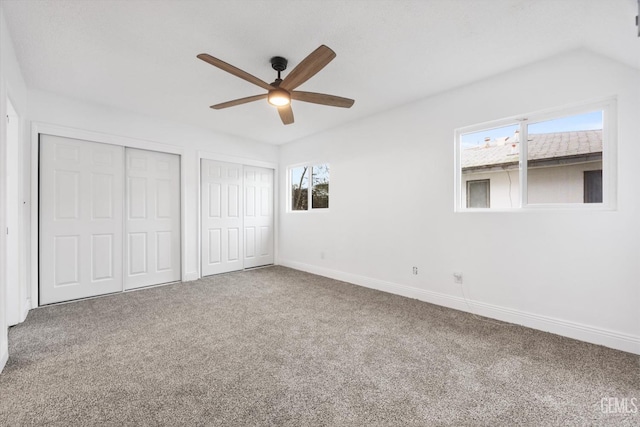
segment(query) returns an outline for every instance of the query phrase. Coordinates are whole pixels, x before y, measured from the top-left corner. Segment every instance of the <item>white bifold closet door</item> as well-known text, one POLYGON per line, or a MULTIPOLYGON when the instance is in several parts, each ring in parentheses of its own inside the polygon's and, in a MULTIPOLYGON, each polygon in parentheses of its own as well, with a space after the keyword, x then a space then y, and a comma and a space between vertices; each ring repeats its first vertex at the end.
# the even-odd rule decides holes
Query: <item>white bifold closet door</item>
POLYGON ((123 147, 47 135, 40 135, 39 263, 40 305, 121 291, 122 287, 123 185, 124 151, 123 147))
POLYGON ((40 134, 39 221, 39 301, 41 305, 117 292, 130 289, 180 280, 180 173, 179 156, 112 145, 40 134))
POLYGON ((151 151, 126 148, 126 262, 125 289, 129 289, 181 280, 180 265, 180 173, 179 156, 151 151))
POLYGON ((201 165, 201 261, 202 275, 206 276, 274 263, 273 248, 274 221, 273 210, 273 170, 236 164, 203 159, 201 165))

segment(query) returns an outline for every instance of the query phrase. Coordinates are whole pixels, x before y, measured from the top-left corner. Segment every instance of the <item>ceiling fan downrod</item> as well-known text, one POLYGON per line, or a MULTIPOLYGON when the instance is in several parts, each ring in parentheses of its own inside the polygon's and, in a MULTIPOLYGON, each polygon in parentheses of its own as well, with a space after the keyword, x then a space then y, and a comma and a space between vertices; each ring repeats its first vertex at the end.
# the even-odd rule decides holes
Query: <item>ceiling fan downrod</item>
POLYGON ((281 80, 281 76, 280 73, 285 70, 286 70, 288 62, 285 58, 279 56, 275 56, 270 59, 271 64, 273 69, 277 71, 278 75, 276 80, 281 80))

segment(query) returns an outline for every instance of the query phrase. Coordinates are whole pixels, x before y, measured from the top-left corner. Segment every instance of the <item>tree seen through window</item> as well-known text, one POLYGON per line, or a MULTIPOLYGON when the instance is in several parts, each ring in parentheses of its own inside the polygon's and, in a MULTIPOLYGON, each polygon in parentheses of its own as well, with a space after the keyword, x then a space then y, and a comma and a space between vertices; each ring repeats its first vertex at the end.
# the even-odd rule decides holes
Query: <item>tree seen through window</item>
POLYGON ((329 207, 329 164, 318 164, 320 165, 295 167, 290 169, 291 197, 291 211, 303 211, 311 209, 325 209, 329 207), (311 193, 309 193, 310 182, 311 180, 311 193))

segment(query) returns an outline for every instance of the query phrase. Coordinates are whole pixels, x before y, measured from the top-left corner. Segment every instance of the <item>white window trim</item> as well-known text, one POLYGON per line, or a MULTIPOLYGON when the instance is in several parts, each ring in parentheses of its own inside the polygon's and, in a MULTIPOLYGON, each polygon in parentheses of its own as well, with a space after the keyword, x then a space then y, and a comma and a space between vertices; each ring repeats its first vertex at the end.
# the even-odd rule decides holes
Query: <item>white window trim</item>
MULTIPOLYGON (((286 186, 287 190, 286 201, 286 212, 289 213, 296 214, 314 212, 328 212, 331 208, 312 208, 312 176, 311 171, 309 172, 308 205, 308 210, 293 210, 291 204, 292 196, 291 192, 292 190, 291 173, 292 169, 306 166, 310 169, 315 166, 324 164, 330 166, 329 173, 331 175, 331 163, 327 161, 314 161, 312 162, 306 162, 290 165, 286 167, 286 186)), ((328 184, 331 186, 331 176, 328 184)), ((330 192, 329 194, 329 199, 331 199, 330 192)), ((331 203, 329 203, 330 207, 331 203)))
POLYGON ((472 212, 491 213, 502 212, 597 211, 615 211, 617 207, 617 101, 615 96, 557 108, 549 109, 459 128, 454 131, 454 156, 455 160, 454 179, 455 196, 454 207, 454 212, 472 212), (561 203, 527 204, 527 168, 522 166, 527 164, 527 156, 526 143, 520 144, 519 185, 520 200, 518 206, 511 208, 466 208, 466 201, 462 199, 462 174, 460 160, 460 136, 469 133, 512 125, 520 123, 520 135, 521 141, 528 141, 527 125, 562 117, 591 112, 596 110, 603 110, 603 152, 602 156, 603 184, 603 202, 595 204, 561 203))

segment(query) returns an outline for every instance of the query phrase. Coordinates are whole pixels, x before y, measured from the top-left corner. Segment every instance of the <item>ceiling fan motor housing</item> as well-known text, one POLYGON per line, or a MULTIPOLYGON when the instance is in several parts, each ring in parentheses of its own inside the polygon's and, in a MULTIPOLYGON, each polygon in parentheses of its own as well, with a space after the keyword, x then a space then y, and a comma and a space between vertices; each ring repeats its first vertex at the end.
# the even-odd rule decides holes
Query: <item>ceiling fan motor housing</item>
POLYGON ((286 70, 288 62, 287 59, 283 58, 284 57, 274 56, 276 57, 272 57, 270 61, 273 69, 279 72, 286 70))

